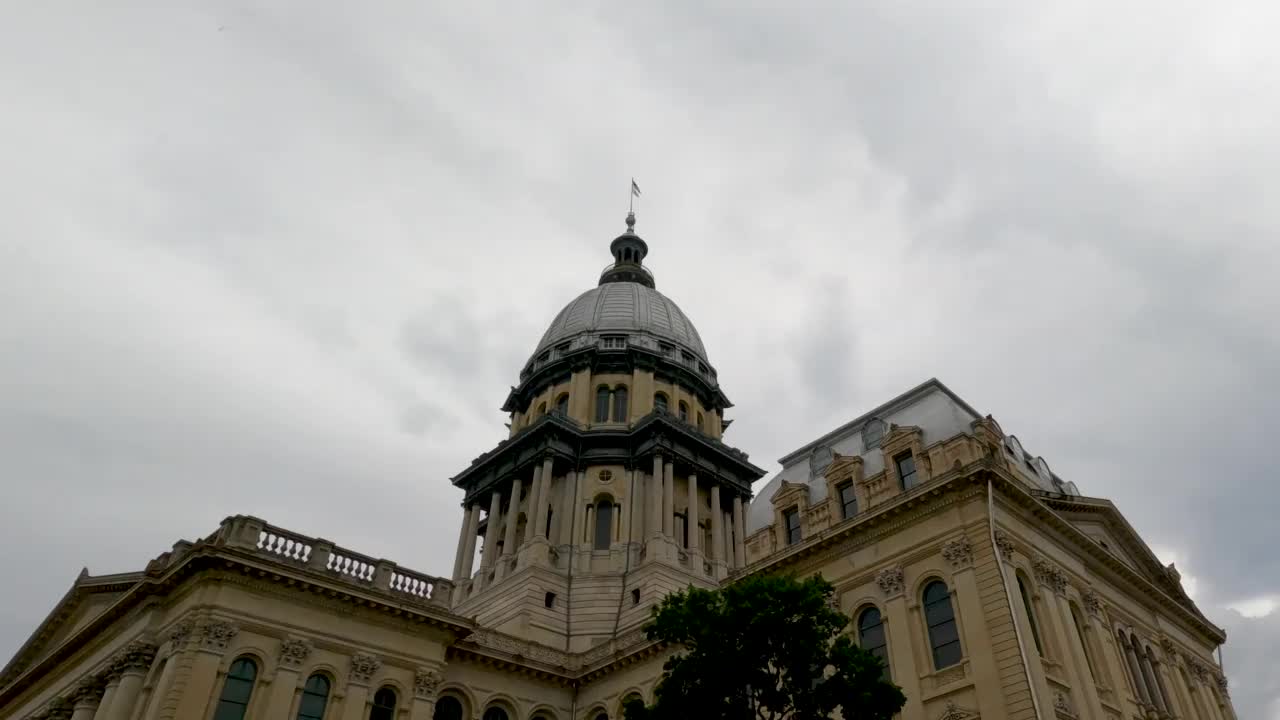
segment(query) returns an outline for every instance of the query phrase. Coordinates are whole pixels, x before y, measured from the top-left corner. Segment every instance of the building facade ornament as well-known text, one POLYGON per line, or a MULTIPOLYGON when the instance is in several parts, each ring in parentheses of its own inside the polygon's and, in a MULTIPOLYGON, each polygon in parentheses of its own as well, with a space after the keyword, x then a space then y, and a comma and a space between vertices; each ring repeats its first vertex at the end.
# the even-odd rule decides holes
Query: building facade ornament
POLYGON ((1015 546, 1009 535, 1004 531, 1000 529, 996 529, 994 533, 996 547, 1005 561, 1011 561, 1013 557, 1015 546))
POLYGON ((1160 646, 1165 655, 1170 662, 1174 661, 1178 657, 1177 649, 1172 640, 1167 637, 1162 637, 1160 640, 1160 646))
POLYGON ((1091 589, 1086 589, 1082 594, 1082 602, 1088 614, 1097 617, 1101 617, 1103 608, 1101 600, 1097 593, 1091 589))
POLYGON ((99 675, 92 675, 80 681, 70 693, 70 697, 75 706, 96 706, 101 699, 105 690, 105 679, 99 675))
POLYGON ((194 623, 190 618, 179 621, 170 631, 169 638, 173 650, 177 651, 183 649, 194 631, 194 623))
POLYGON ((414 689, 416 698, 424 700, 435 700, 437 691, 442 680, 442 674, 437 670, 432 668, 418 667, 415 673, 414 689))
POLYGON ((1047 561, 1041 558, 1033 560, 1033 571, 1038 581, 1060 595, 1065 595, 1067 583, 1066 577, 1062 571, 1047 561))
POLYGON ((291 637, 284 640, 281 644, 279 661, 282 666, 295 669, 300 668, 309 656, 313 648, 312 644, 304 639, 291 637))
POLYGON ((380 669, 382 662, 380 658, 374 655, 366 653, 358 653, 352 656, 349 674, 349 681, 361 684, 368 684, 374 674, 380 669))
POLYGON ((973 553, 971 544, 967 536, 962 536, 944 543, 941 553, 954 569, 960 569, 972 565, 973 561, 973 553))
POLYGON ((1197 659, 1188 655, 1184 655, 1184 660, 1193 678, 1203 683, 1208 683, 1208 669, 1197 659))
POLYGON ((158 648, 155 644, 141 640, 135 640, 130 642, 113 656, 111 670, 115 675, 130 671, 144 671, 148 669, 154 659, 158 648))
POLYGON ((903 568, 899 565, 881 570, 877 575, 876 580, 877 584, 887 598, 895 597, 904 593, 905 587, 905 577, 903 568))
POLYGON ((977 717, 976 713, 960 707, 953 701, 948 701, 941 715, 938 716, 937 720, 970 720, 977 717))
POLYGON ((1219 674, 1214 678, 1219 689, 1223 694, 1229 696, 1229 685, 1228 678, 1224 675, 1219 674))
POLYGON ((231 641, 238 633, 238 627, 229 621, 215 620, 206 623, 200 627, 200 640, 202 648, 219 654, 225 651, 231 641))
POLYGON ((71 702, 61 697, 56 697, 50 700, 42 714, 38 716, 46 720, 69 720, 74 712, 74 708, 71 702))
POLYGON ((1055 698, 1054 708, 1057 715, 1069 717, 1076 717, 1076 714, 1065 694, 1061 692, 1057 692, 1055 698))

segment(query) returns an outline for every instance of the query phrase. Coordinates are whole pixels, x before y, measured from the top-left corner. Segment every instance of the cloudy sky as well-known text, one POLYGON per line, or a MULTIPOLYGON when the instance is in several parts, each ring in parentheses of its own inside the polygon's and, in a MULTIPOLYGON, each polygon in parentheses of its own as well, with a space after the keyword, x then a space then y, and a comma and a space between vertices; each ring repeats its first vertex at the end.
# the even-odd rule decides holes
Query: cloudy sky
POLYGON ((298 2, 78 2, 10 3, 0 28, 0 139, 0 470, 7 492, 0 509, 0 572, 13 588, 0 610, 0 656, 9 657, 86 564, 94 574, 137 569, 175 540, 207 534, 226 515, 243 513, 441 575, 450 572, 460 511, 448 478, 502 437, 504 393, 557 309, 593 283, 622 224, 631 175, 644 190, 639 216, 659 285, 696 321, 734 407, 730 440, 771 471, 778 456, 932 375, 940 378, 1088 494, 1112 498, 1167 562, 1175 560, 1206 612, 1230 633, 1224 657, 1240 717, 1280 719, 1280 582, 1271 445, 1280 422, 1275 368, 1280 365, 1280 205, 1272 198, 1280 159, 1279 10, 1260 2, 937 3, 869 0, 779 11, 770 3, 580 3, 298 2))

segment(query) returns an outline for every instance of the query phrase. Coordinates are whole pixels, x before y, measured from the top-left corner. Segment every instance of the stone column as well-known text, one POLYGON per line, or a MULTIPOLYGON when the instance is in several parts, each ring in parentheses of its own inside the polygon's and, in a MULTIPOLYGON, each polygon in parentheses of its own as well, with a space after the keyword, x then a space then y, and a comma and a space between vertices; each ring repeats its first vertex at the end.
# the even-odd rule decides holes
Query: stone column
POLYGON ((523 479, 517 476, 513 481, 510 501, 509 499, 504 539, 504 556, 514 555, 519 541, 516 537, 521 496, 523 489, 523 479))
POLYGON ((720 488, 718 483, 713 483, 710 488, 712 544, 711 555, 713 570, 713 574, 716 579, 723 579, 727 576, 725 558, 725 536, 724 517, 720 502, 720 488))
POLYGON ((381 666, 381 660, 376 656, 364 653, 358 653, 352 657, 345 696, 342 708, 341 720, 364 720, 369 693, 369 684, 373 676, 381 666))
POLYGON ((703 565, 701 547, 701 532, 699 522, 699 508, 696 473, 690 472, 687 481, 687 494, 686 527, 688 538, 688 550, 690 557, 689 568, 696 575, 703 575, 703 565))
POLYGON ((462 579, 470 579, 473 573, 473 569, 476 541, 481 507, 474 502, 469 508, 465 526, 465 532, 466 538, 464 548, 462 571, 462 579))
POLYGON ((113 664, 113 671, 119 673, 119 681, 106 716, 108 720, 133 720, 145 675, 155 657, 157 648, 154 644, 146 641, 132 641, 116 655, 113 664))
POLYGON ((577 471, 571 471, 566 474, 564 481, 564 490, 561 494, 561 502, 559 528, 560 528, 558 544, 562 546, 571 545, 576 541, 572 534, 579 527, 574 525, 574 515, 577 509, 578 475, 577 471))
POLYGON ((629 510, 627 514, 629 518, 628 530, 624 538, 628 543, 628 548, 627 552, 631 552, 630 544, 638 539, 642 542, 644 534, 644 520, 643 515, 644 501, 643 480, 644 474, 639 470, 633 469, 626 472, 628 480, 628 500, 629 510))
POLYGON ((662 482, 663 501, 662 510, 662 522, 663 534, 669 541, 674 541, 674 462, 665 462, 663 467, 662 482))
POLYGON ((537 497, 538 503, 535 513, 536 520, 535 537, 546 538, 547 512, 553 475, 553 458, 549 456, 544 459, 542 466, 542 482, 537 497))
POLYGON ((1145 649, 1140 646, 1135 650, 1148 693, 1157 709, 1167 715, 1169 711, 1156 680, 1148 653, 1145 649))
MULTIPOLYGON (((230 622, 219 620, 208 620, 195 630, 196 644, 190 666, 190 671, 173 717, 184 720, 188 718, 204 718, 207 707, 215 700, 221 658, 238 632, 238 627, 230 622)), ((129 714, 111 720, 129 720, 129 714)), ((125 688, 122 682, 121 691, 125 688)), ((122 696, 118 693, 117 700, 122 696)))
POLYGON ((94 720, 107 720, 111 713, 110 709, 117 691, 120 680, 120 675, 111 669, 106 672, 106 683, 102 697, 100 699, 93 717, 94 720))
POLYGON ((733 522, 733 517, 731 511, 722 511, 723 519, 725 553, 724 558, 726 568, 731 570, 738 567, 735 560, 733 522))
POLYGON ((746 565, 745 540, 745 527, 743 503, 741 495, 735 494, 733 501, 734 547, 735 566, 743 569, 746 565))
POLYGON ((901 565, 881 570, 876 577, 876 583, 886 599, 882 619, 886 627, 889 658, 893 681, 901 687, 907 698, 900 715, 906 718, 923 718, 924 714, 919 681, 920 673, 912 647, 909 617, 905 592, 905 575, 901 565))
MULTIPOLYGON (((951 586, 953 590, 954 608, 962 619, 961 624, 963 635, 964 648, 983 648, 989 646, 991 633, 988 627, 974 566, 974 550, 967 536, 961 536, 943 544, 941 553, 952 569, 951 586)), ((978 689, 1000 687, 1000 679, 996 662, 992 652, 966 651, 970 664, 970 675, 978 689)), ((1000 717, 1006 710, 1003 699, 999 694, 980 692, 976 694, 979 713, 982 717, 1000 717)))
POLYGON ((648 526, 650 535, 656 537, 661 535, 663 526, 662 515, 663 459, 661 455, 655 454, 653 461, 653 472, 650 478, 650 497, 648 526))
POLYGON ((1078 629, 1069 602, 1065 596, 1055 595, 1057 602, 1057 612, 1062 624, 1066 627, 1067 645, 1064 650, 1069 657, 1069 662, 1073 664, 1080 684, 1080 701, 1087 707, 1087 711, 1076 708, 1080 715, 1100 718, 1105 717, 1097 690, 1097 679, 1094 674, 1101 670, 1095 667, 1091 673, 1089 665, 1087 651, 1084 645, 1086 641, 1082 636, 1083 628, 1078 629))
POLYGON ((464 514, 461 522, 457 546, 455 556, 455 561, 452 578, 456 582, 464 578, 463 572, 464 560, 464 556, 467 544, 467 531, 470 511, 469 507, 464 506, 464 514))
POLYGON ((105 690, 105 678, 95 675, 82 680, 71 693, 72 711, 71 720, 93 720, 105 690))
POLYGON ((439 686, 442 680, 442 675, 438 669, 426 667, 418 667, 415 673, 414 695, 410 709, 409 720, 432 720, 439 686))
POLYGON ((533 480, 528 494, 529 500, 529 509, 526 515, 526 526, 524 542, 529 543, 534 537, 536 522, 535 516, 537 503, 542 484, 542 466, 536 464, 533 470, 533 480))
POLYGON ((484 545, 482 549, 481 565, 482 569, 491 569, 498 558, 497 545, 499 534, 501 515, 501 491, 495 488, 491 495, 484 545))
POLYGON ((270 686, 266 715, 272 718, 288 718, 292 709, 292 705, 299 683, 301 670, 313 648, 311 642, 298 638, 286 638, 281 644, 276 674, 270 686))
POLYGON ((1160 662, 1155 655, 1154 647, 1149 654, 1149 659, 1155 679, 1157 687, 1163 700, 1163 702, 1170 715, 1177 716, 1183 716, 1185 712, 1176 712, 1179 708, 1180 703, 1175 703, 1175 698, 1168 690, 1165 682, 1163 673, 1164 663, 1160 662))
MULTIPOLYGON (((1052 658, 1061 664, 1075 700, 1073 707, 1075 712, 1080 713, 1079 705, 1082 701, 1087 705, 1085 684, 1092 686, 1085 667, 1085 675, 1081 675, 1080 663, 1083 659, 1083 655, 1075 652, 1069 636, 1074 635, 1074 631, 1068 631, 1067 624, 1072 623, 1066 598, 1067 578, 1061 569, 1044 560, 1036 560, 1033 564, 1033 570, 1040 584, 1042 613, 1040 619, 1040 629, 1046 641, 1051 641, 1050 647, 1056 649, 1057 657, 1052 658)), ((1100 705, 1098 711, 1101 717, 1100 705)))

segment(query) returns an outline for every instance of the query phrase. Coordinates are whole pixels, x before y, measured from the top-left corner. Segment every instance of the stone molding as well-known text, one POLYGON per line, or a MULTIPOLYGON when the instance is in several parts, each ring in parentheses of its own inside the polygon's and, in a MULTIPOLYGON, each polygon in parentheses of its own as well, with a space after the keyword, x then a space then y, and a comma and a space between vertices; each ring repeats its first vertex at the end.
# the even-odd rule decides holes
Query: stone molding
POLYGON ((1065 694, 1061 692, 1057 692, 1055 696, 1054 706, 1055 712, 1058 716, 1071 718, 1078 717, 1065 694))
POLYGON ((880 571, 876 576, 876 583, 887 598, 892 598, 904 594, 905 590, 905 575, 902 566, 894 566, 880 571))
POLYGON ((231 641, 238 634, 239 630, 237 626, 231 622, 220 620, 215 620, 203 624, 200 628, 200 648, 218 654, 224 653, 231 641))
POLYGON ((372 654, 366 653, 358 653, 352 656, 351 661, 348 680, 352 683, 367 685, 373 676, 383 665, 380 658, 372 654))
POLYGON ((189 619, 183 619, 176 624, 169 632, 169 637, 173 650, 177 651, 183 649, 194 630, 195 625, 193 621, 189 619))
POLYGON ((976 712, 960 707, 953 701, 948 701, 942 713, 938 716, 937 720, 974 720, 979 717, 976 712))
POLYGON ((995 544, 999 552, 1005 561, 1011 561, 1013 557, 1015 546, 1010 536, 1004 531, 1000 529, 994 530, 995 540, 995 544))
POLYGON ((973 550, 968 537, 963 535, 945 543, 942 547, 941 552, 944 558, 949 562, 953 569, 957 570, 973 565, 973 550))
POLYGON ((73 689, 70 694, 70 698, 76 707, 82 707, 96 706, 100 701, 105 691, 105 677, 98 675, 91 675, 81 680, 73 689))
POLYGON ((118 676, 127 672, 145 672, 150 666, 155 657, 158 648, 155 644, 144 640, 135 640, 130 642, 113 656, 108 672, 110 676, 118 676))
POLYGON ((1043 558, 1038 558, 1033 561, 1032 568, 1036 578, 1040 583, 1048 587, 1057 594, 1066 596, 1067 578, 1061 570, 1043 558))
POLYGON ((415 670, 414 688, 415 698, 423 700, 435 700, 438 689, 443 679, 442 674, 436 669, 424 667, 420 667, 415 670))
POLYGON ((1218 673, 1214 678, 1216 682, 1217 686, 1224 696, 1229 696, 1229 682, 1226 676, 1218 673))
POLYGON ((281 667, 299 669, 303 665, 313 649, 312 643, 302 638, 289 637, 282 641, 280 650, 279 659, 281 667))

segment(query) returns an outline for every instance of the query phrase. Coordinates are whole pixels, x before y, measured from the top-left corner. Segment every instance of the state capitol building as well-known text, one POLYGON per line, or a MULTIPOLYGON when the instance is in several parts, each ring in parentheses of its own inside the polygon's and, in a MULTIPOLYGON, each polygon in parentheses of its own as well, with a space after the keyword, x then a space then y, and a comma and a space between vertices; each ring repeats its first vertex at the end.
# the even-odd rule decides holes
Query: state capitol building
POLYGON ((856 641, 886 662, 890 677, 907 695, 902 720, 1235 720, 1224 676, 1215 657, 1226 636, 1186 595, 1175 567, 1162 565, 1110 500, 1084 495, 997 423, 932 378, 796 448, 771 476, 726 441, 731 403, 692 320, 657 288, 631 215, 596 286, 570 301, 551 321, 504 401, 511 432, 453 476, 463 514, 453 567, 429 575, 321 538, 326 528, 285 529, 253 516, 232 516, 119 575, 81 575, 0 673, 0 720, 618 720, 623 703, 637 696, 649 702, 669 649, 645 639, 641 627, 664 595, 691 585, 709 588, 757 573, 821 574, 832 583, 856 641))

